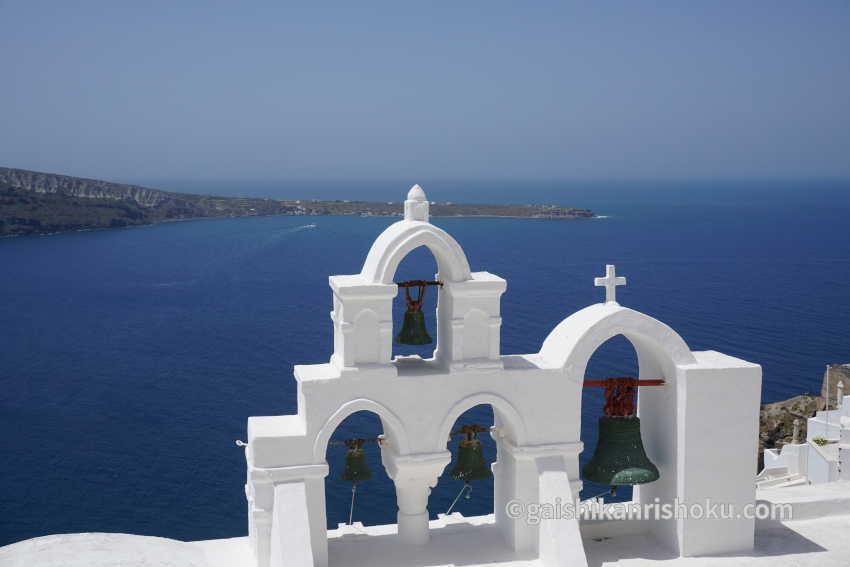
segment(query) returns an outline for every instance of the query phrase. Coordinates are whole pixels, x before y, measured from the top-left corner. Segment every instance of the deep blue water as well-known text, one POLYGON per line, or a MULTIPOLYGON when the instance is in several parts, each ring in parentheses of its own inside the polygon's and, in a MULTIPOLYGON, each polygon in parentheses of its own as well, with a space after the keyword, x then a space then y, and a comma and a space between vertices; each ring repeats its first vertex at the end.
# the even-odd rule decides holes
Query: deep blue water
MULTIPOLYGON (((48 533, 94 531, 132 532, 194 540, 245 534, 244 456, 232 441, 244 437, 247 416, 295 412, 294 364, 326 362, 331 350, 330 295, 326 276, 357 272, 373 239, 392 219, 341 217, 280 217, 172 223, 151 227, 0 240, 0 545, 48 533)), ((678 330, 693 349, 715 349, 763 364, 765 402, 819 389, 825 363, 850 361, 848 285, 850 281, 850 184, 818 182, 633 184, 447 183, 423 184, 433 200, 492 202, 542 202, 591 207, 610 218, 580 221, 488 219, 434 219, 462 243, 474 270, 488 270, 509 280, 503 300, 503 353, 534 352, 561 318, 601 298, 602 291, 591 284, 609 262, 630 282, 618 291, 621 303, 655 316, 678 330)), ((407 188, 404 184, 157 184, 169 189, 285 197, 401 200, 407 188)), ((394 521, 393 489, 373 450, 370 456, 376 478, 362 484, 355 518, 370 524, 394 521)), ((614 339, 596 353, 587 372, 595 377, 634 372, 635 355, 626 341, 614 339)), ((332 525, 347 518, 350 489, 332 478, 328 480, 329 521, 332 525)), ((585 392, 583 420, 588 459, 593 448, 602 392, 585 392)), ((435 272, 433 258, 417 250, 402 264, 398 278, 429 277, 435 272)), ((357 414, 342 424, 337 437, 372 435, 380 430, 376 416, 357 414)), ((492 484, 483 483, 457 509, 469 515, 492 509, 492 484)), ((444 512, 461 485, 445 475, 431 495, 431 513, 444 512)), ((460 421, 485 425, 492 417, 487 408, 474 408, 460 421)), ((343 450, 329 449, 333 477, 341 470, 343 450)))

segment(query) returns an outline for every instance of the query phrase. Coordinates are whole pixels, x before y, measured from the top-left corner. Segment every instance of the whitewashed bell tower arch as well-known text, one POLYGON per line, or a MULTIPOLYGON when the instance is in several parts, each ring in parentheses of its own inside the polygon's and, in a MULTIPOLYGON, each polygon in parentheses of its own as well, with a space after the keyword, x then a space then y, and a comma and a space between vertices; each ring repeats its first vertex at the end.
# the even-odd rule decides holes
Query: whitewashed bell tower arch
POLYGON ((424 246, 434 255, 438 268, 437 279, 442 282, 437 303, 437 342, 433 364, 454 370, 500 366, 500 298, 506 288, 506 280, 486 272, 471 272, 466 255, 455 239, 445 231, 429 222, 429 203, 422 188, 416 185, 409 192, 404 204, 404 219, 388 227, 374 242, 367 256, 360 274, 331 276, 329 282, 333 292, 334 352, 330 362, 342 372, 381 368, 390 373, 395 371, 392 358, 393 324, 393 301, 399 291, 393 280, 398 265, 414 249, 424 246))
MULTIPOLYGON (((341 546, 350 542, 327 531, 325 480, 330 471, 325 455, 329 439, 340 422, 356 411, 370 411, 381 419, 384 436, 379 447, 382 462, 395 486, 396 524, 376 527, 392 535, 392 546, 417 546, 421 566, 448 563, 427 554, 439 544, 429 507, 428 495, 451 461, 446 438, 459 415, 478 404, 489 404, 494 410, 497 460, 491 467, 494 478, 494 515, 470 523, 465 536, 473 553, 481 546, 476 526, 492 522, 513 558, 537 558, 541 567, 588 566, 581 537, 589 528, 599 535, 633 529, 654 537, 677 555, 705 555, 751 550, 755 522, 744 518, 720 522, 697 518, 603 526, 582 526, 577 518, 535 523, 509 513, 511 503, 539 504, 572 501, 580 493, 581 407, 584 372, 592 353, 611 336, 623 335, 636 347, 640 378, 662 379, 664 386, 643 391, 637 401, 647 455, 661 470, 661 479, 636 489, 636 503, 701 503, 708 499, 743 508, 753 503, 761 367, 714 351, 693 352, 674 330, 653 318, 617 304, 617 287, 626 283, 612 265, 596 283, 606 288, 605 301, 574 312, 553 329, 535 354, 500 353, 500 301, 507 282, 487 272, 472 272, 462 248, 449 234, 428 222, 429 204, 423 190, 415 185, 404 204, 405 218, 387 228, 372 245, 360 274, 332 276, 334 352, 327 363, 295 366, 298 409, 297 414, 249 417, 246 453, 249 533, 257 567, 366 567, 371 561, 353 563, 341 546), (392 304, 399 290, 393 279, 401 259, 419 246, 427 246, 437 261, 439 281, 437 347, 432 358, 392 356, 392 304)), ((457 557, 452 563, 475 565, 477 557, 457 557)))

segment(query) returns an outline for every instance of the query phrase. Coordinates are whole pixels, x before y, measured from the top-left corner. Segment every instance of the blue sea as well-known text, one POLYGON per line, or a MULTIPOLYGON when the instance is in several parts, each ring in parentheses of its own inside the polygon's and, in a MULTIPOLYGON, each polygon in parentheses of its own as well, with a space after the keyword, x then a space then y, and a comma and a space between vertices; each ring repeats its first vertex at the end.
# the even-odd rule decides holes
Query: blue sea
MULTIPOLYGON (((128 532, 194 540, 238 536, 247 533, 244 493, 245 457, 233 440, 245 438, 247 416, 296 412, 293 365, 326 362, 332 350, 328 275, 357 273, 373 239, 395 219, 347 217, 267 217, 166 223, 157 226, 2 239, 0 247, 0 545, 52 533, 93 531, 128 532)), ((502 352, 536 352, 549 331, 565 316, 604 297, 592 281, 612 262, 629 283, 617 291, 621 304, 646 312, 674 327, 694 349, 714 349, 764 365, 763 401, 774 401, 819 388, 826 363, 850 362, 850 184, 824 181, 580 183, 434 181, 422 184, 433 201, 544 203, 589 207, 605 218, 573 221, 501 219, 433 219, 461 242, 474 270, 492 271, 509 281, 502 303, 502 352)), ((404 183, 178 183, 153 181, 147 184, 171 190, 268 197, 401 201, 409 186, 404 183)), ((395 521, 394 492, 373 447, 369 457, 376 478, 361 484, 354 519, 370 525, 395 521)), ((635 353, 624 339, 614 338, 593 356, 587 375, 599 377, 635 373, 635 353)), ((332 446, 329 451, 328 518, 331 527, 348 518, 349 486, 337 480, 345 450, 332 446)), ((587 390, 583 406, 584 460, 592 454, 603 393, 587 390)), ((492 482, 481 481, 456 508, 467 516, 492 511, 492 482)), ((336 439, 377 434, 381 426, 373 414, 354 414, 338 428, 336 439)), ((434 259, 419 249, 402 262, 398 279, 427 278, 435 273, 434 259)), ((446 511, 462 485, 444 474, 429 500, 431 515, 446 511)), ((489 425, 493 414, 484 406, 467 412, 459 422, 489 425)), ((494 445, 484 434, 488 458, 494 458, 494 445)), ((585 497, 605 488, 587 485, 585 497)))

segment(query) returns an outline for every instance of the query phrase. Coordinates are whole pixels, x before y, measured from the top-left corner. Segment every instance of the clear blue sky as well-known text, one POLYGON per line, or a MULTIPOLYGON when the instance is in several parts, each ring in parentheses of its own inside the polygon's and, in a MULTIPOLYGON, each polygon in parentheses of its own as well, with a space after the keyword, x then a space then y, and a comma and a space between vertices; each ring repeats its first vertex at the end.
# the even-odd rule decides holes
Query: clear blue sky
POLYGON ((850 178, 850 1, 500 2, 496 1, 426 2, 252 2, 0 1, 0 165, 119 180, 162 179, 477 179, 850 178))

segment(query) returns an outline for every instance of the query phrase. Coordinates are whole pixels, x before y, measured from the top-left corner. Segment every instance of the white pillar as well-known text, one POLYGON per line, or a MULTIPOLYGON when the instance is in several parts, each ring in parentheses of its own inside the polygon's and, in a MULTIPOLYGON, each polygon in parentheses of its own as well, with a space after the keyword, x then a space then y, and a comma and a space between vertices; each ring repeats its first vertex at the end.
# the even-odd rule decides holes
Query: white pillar
MULTIPOLYGON (((539 557, 541 565, 552 566, 588 567, 578 518, 562 518, 543 519, 539 527, 539 557)), ((578 497, 578 484, 572 481, 565 469, 565 458, 557 456, 536 458, 539 475, 539 501, 544 502, 572 502, 578 497)))
POLYGON ((411 544, 423 544, 429 541, 429 515, 427 507, 427 503, 431 488, 427 484, 405 481, 396 483, 398 506, 397 522, 398 526, 398 534, 402 541, 411 544))
POLYGON ((263 511, 250 511, 249 516, 251 545, 257 567, 266 567, 270 565, 271 543, 271 533, 272 519, 271 512, 263 511))
POLYGON ((526 553, 538 551, 539 525, 528 522, 526 518, 513 516, 508 511, 508 506, 515 506, 517 502, 526 505, 542 502, 540 492, 541 467, 564 474, 567 484, 563 491, 557 495, 563 504, 568 504, 581 489, 581 482, 578 475, 578 457, 583 447, 582 442, 525 446, 517 446, 505 437, 497 435, 498 460, 493 466, 495 486, 494 507, 496 523, 506 543, 517 553, 526 553))
POLYGON ((301 550, 308 550, 312 560, 312 567, 327 567, 327 539, 324 482, 329 470, 327 464, 268 468, 249 467, 249 492, 252 509, 250 538, 258 567, 282 567, 281 561, 285 561, 286 548, 298 545, 301 550), (304 530, 310 541, 293 542, 292 537, 301 537, 287 528, 286 515, 307 520, 304 530), (298 485, 296 489, 282 485, 298 485))
POLYGON ((388 474, 395 484, 398 507, 398 534, 402 541, 409 544, 426 544, 429 540, 429 515, 427 505, 431 489, 435 486, 440 475, 451 460, 451 455, 448 451, 436 453, 408 455, 396 455, 389 449, 382 449, 382 460, 388 474))
POLYGON ((274 485, 270 478, 264 473, 253 468, 249 465, 248 481, 245 490, 248 506, 249 530, 249 539, 257 567, 268 567, 270 559, 270 550, 272 515, 274 503, 274 485))
POLYGON ((307 480, 301 481, 281 483, 274 486, 275 505, 272 519, 269 556, 270 554, 270 567, 315 567, 319 564, 312 547, 310 522, 303 522, 305 516, 309 517, 309 502, 307 484, 307 480))
POLYGON ((377 284, 365 283, 356 276, 331 276, 328 281, 333 292, 333 310, 331 314, 334 332, 334 352, 331 358, 331 363, 342 372, 356 371, 360 368, 370 368, 374 372, 376 366, 386 365, 385 372, 395 375, 395 368, 389 366, 392 356, 392 310, 393 300, 397 293, 397 286, 393 284, 377 284))
POLYGON ((500 313, 500 299, 507 286, 505 279, 486 272, 475 272, 470 280, 459 282, 447 281, 441 289, 438 306, 438 342, 436 355, 441 365, 455 370, 503 368, 500 349, 500 332, 502 321, 500 313))
MULTIPOLYGON (((761 367, 720 353, 708 351, 694 353, 698 364, 688 366, 677 378, 679 417, 676 431, 678 474, 677 496, 680 504, 704 506, 708 500, 743 510, 755 502, 755 487, 757 436, 740 433, 758 431, 759 407, 761 392, 761 367)), ((681 556, 714 555, 724 553, 747 553, 753 550, 755 519, 742 517, 719 520, 693 516, 676 519, 681 556)))

